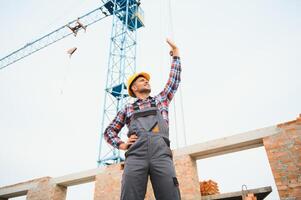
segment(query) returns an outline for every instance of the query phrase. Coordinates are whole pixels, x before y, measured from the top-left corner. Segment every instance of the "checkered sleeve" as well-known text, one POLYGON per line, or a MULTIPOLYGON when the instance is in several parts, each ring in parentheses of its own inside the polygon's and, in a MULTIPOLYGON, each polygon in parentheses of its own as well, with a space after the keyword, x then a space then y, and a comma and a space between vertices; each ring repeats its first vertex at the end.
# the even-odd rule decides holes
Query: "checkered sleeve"
POLYGON ((118 148, 121 143, 125 143, 119 138, 118 134, 122 128, 125 124, 126 116, 126 109, 124 108, 118 112, 116 116, 113 120, 105 130, 104 133, 104 137, 107 142, 113 146, 113 147, 118 148))
POLYGON ((162 101, 163 99, 169 103, 171 101, 175 94, 178 88, 178 87, 181 80, 180 74, 181 76, 181 66, 180 57, 174 56, 172 60, 170 74, 169 73, 169 78, 165 86, 163 91, 158 95, 162 101))

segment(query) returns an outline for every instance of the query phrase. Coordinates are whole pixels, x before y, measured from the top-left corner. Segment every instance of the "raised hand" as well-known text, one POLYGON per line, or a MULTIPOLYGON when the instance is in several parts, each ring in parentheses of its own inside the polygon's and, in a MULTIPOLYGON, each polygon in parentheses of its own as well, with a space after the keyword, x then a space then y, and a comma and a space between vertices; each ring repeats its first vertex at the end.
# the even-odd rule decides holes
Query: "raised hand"
POLYGON ((175 43, 171 40, 171 39, 167 38, 166 41, 169 45, 171 47, 170 54, 172 56, 179 56, 179 50, 175 43))

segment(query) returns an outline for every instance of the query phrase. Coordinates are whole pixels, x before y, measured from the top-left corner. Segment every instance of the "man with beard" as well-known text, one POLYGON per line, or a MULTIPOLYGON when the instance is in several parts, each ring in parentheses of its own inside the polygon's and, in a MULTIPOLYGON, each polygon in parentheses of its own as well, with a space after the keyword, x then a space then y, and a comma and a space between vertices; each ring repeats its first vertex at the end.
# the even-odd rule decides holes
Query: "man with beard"
POLYGON ((121 200, 144 200, 147 187, 148 176, 150 176, 151 181, 156 199, 161 200, 180 200, 179 184, 176 176, 170 148, 168 120, 168 107, 180 83, 181 65, 179 55, 179 51, 176 45, 171 40, 166 39, 171 49, 170 54, 172 58, 171 68, 168 80, 163 90, 157 95, 153 97, 150 96, 151 88, 149 82, 151 76, 147 73, 143 72, 135 74, 129 78, 127 87, 129 95, 138 99, 134 103, 126 105, 123 109, 118 112, 116 117, 106 129, 104 135, 106 141, 114 147, 123 150, 128 150, 125 154, 126 160, 122 179, 121 200), (129 129, 127 142, 123 142, 118 135, 125 123, 129 129))

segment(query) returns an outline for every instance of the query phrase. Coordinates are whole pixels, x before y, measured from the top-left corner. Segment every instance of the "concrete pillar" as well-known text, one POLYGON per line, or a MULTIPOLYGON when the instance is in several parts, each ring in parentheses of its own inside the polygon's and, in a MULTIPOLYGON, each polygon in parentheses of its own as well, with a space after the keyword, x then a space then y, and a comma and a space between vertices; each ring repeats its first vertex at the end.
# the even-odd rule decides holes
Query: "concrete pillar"
POLYGON ((107 199, 114 200, 119 200, 120 198, 120 192, 122 175, 123 171, 121 165, 119 164, 115 164, 117 165, 111 165, 106 168, 103 173, 96 175, 95 182, 94 196, 94 200, 109 200, 107 199))
POLYGON ((292 199, 301 200, 301 114, 297 120, 288 122, 283 124, 279 124, 278 127, 282 129, 281 133, 267 137, 263 139, 264 144, 275 181, 281 199, 292 199))
POLYGON ((192 159, 189 155, 181 155, 183 156, 178 156, 174 157, 174 162, 176 170, 177 178, 178 178, 181 195, 182 199, 189 200, 200 200, 201 198, 199 182, 197 170, 196 160, 192 159))
POLYGON ((27 200, 65 200, 66 198, 66 194, 67 188, 65 187, 52 184, 50 184, 49 179, 50 181, 50 177, 46 177, 48 178, 44 178, 39 181, 37 187, 29 190, 27 194, 27 200))

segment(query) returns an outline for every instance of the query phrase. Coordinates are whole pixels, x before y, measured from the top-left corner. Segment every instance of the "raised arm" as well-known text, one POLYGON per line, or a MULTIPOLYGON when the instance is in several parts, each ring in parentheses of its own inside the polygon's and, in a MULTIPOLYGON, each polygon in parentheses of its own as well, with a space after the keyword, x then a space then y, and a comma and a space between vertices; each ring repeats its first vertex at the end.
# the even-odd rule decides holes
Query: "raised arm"
POLYGON ((167 101, 168 104, 172 99, 178 87, 181 80, 181 76, 180 78, 181 72, 181 64, 179 54, 179 50, 175 43, 170 40, 171 39, 168 39, 166 40, 169 45, 171 49, 170 52, 171 57, 172 55, 172 60, 171 67, 168 80, 163 90, 159 95, 162 99, 167 101))

